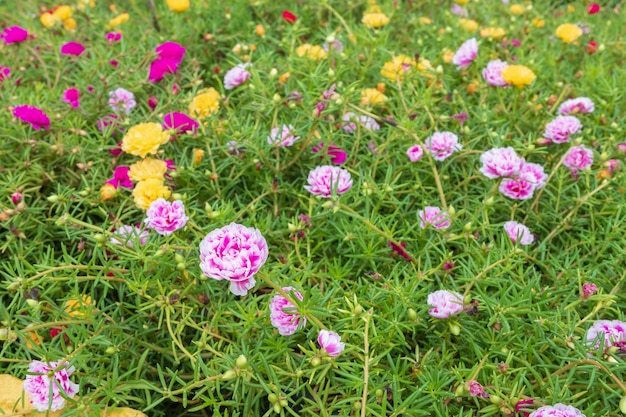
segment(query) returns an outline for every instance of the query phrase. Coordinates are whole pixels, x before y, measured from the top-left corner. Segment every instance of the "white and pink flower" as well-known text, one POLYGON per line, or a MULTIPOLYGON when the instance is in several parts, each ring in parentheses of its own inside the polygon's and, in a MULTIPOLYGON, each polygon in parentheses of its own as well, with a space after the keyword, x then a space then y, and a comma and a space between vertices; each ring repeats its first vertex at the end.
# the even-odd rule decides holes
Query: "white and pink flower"
POLYGON ((586 417, 581 411, 574 407, 559 403, 552 406, 544 406, 532 412, 528 417, 586 417))
POLYGON ((458 136, 451 132, 436 132, 426 139, 424 144, 425 148, 432 156, 436 161, 442 161, 449 157, 453 153, 462 149, 462 145, 458 141, 458 136))
POLYGON ((345 348, 345 344, 341 340, 340 336, 336 332, 325 330, 320 330, 318 337, 318 342, 321 348, 332 358, 337 357, 345 348))
POLYGON ((578 98, 570 99, 565 101, 559 106, 558 113, 562 115, 590 113, 594 111, 594 104, 592 100, 586 97, 580 97, 578 98))
POLYGON ((482 75, 484 79, 489 85, 497 87, 505 87, 510 85, 502 78, 502 70, 507 67, 508 67, 508 63, 498 60, 491 60, 487 65, 482 71, 482 75))
POLYGON ((513 243, 518 243, 521 245, 528 245, 534 243, 534 237, 529 228, 522 224, 515 221, 507 221, 504 225, 504 229, 510 239, 513 243))
POLYGON ((453 56, 452 62, 456 65, 458 69, 462 69, 467 67, 476 59, 478 51, 478 44, 475 38, 471 38, 463 43, 453 56))
POLYGON ((227 91, 235 88, 241 85, 250 78, 251 74, 246 69, 249 64, 238 64, 227 72, 224 77, 224 87, 227 91))
POLYGON ((506 178, 502 180, 499 187, 499 191, 504 195, 512 199, 520 200, 524 200, 532 198, 534 191, 536 187, 530 182, 520 177, 516 178, 506 178))
POLYGON ((429 314, 433 317, 441 319, 446 319, 457 314, 458 314, 464 310, 463 296, 458 293, 445 290, 438 290, 428 295, 427 302, 432 308, 428 310, 429 314))
POLYGON ((124 225, 119 227, 119 228, 112 232, 112 236, 110 238, 110 243, 120 245, 125 245, 129 247, 134 247, 136 243, 143 245, 147 242, 148 238, 149 232, 145 230, 143 230, 136 226, 124 225))
POLYGON ((563 165, 570 169, 573 175, 577 174, 579 170, 583 170, 588 167, 592 165, 593 161, 593 151, 587 148, 583 145, 571 147, 566 155, 563 161, 563 165))
POLYGON ((334 194, 339 195, 343 194, 349 190, 353 185, 350 173, 346 170, 335 166, 323 165, 324 166, 319 166, 309 172, 308 178, 307 180, 309 185, 303 186, 306 190, 315 195, 325 198, 329 198, 334 194))
POLYGON ((144 221, 148 228, 154 229, 158 233, 165 236, 169 236, 175 231, 184 227, 189 219, 185 212, 184 203, 180 199, 170 203, 162 198, 160 198, 152 202, 146 213, 146 218, 144 221))
POLYGON ((346 112, 342 117, 343 122, 344 120, 343 130, 349 133, 353 133, 357 131, 359 124, 364 130, 371 131, 376 131, 380 130, 380 125, 371 117, 363 115, 359 116, 352 112, 346 112))
POLYGON ((276 128, 271 129, 270 134, 267 138, 268 144, 278 146, 288 147, 293 145, 300 137, 293 135, 294 127, 291 125, 283 125, 276 128))
MULTIPOLYGON (((270 319, 272 326, 278 329, 279 333, 283 336, 287 336, 291 335, 300 329, 306 327, 306 317, 300 315, 297 310, 296 306, 289 302, 286 298, 279 294, 277 294, 272 299, 270 303, 270 319)), ((301 301, 303 300, 303 295, 292 287, 283 287, 282 290, 291 296, 296 298, 301 301)))
POLYGON ((512 147, 508 147, 504 148, 494 148, 485 152, 479 157, 482 164, 480 171, 487 177, 493 179, 518 175, 522 167, 525 162, 523 158, 519 157, 512 147))
POLYGON ((420 221, 420 228, 425 229, 427 225, 430 225, 438 230, 447 229, 451 224, 449 213, 440 209, 439 207, 431 206, 426 206, 424 209, 419 211, 418 214, 420 221))
POLYGON ((109 93, 109 104, 113 111, 117 113, 123 113, 129 114, 130 112, 137 104, 133 93, 123 88, 119 88, 109 93))
POLYGON ((564 115, 566 116, 558 116, 553 120, 547 124, 544 133, 544 137, 558 144, 567 142, 570 140, 570 136, 579 133, 583 127, 580 121, 575 116, 564 115))
POLYGON ((75 370, 66 363, 54 362, 47 363, 35 360, 29 364, 28 373, 24 382, 24 390, 30 399, 30 402, 38 412, 57 411, 64 408, 66 401, 65 397, 72 398, 78 393, 79 385, 72 382, 69 378, 75 370))
POLYGON ((411 162, 418 162, 423 156, 423 148, 421 145, 417 144, 408 148, 406 153, 408 157, 411 162))

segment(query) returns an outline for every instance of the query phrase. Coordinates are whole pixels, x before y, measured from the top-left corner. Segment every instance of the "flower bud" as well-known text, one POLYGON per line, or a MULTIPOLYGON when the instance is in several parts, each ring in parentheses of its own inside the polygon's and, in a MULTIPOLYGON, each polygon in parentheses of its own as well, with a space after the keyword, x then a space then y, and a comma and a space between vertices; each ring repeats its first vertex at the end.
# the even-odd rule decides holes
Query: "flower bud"
POLYGON ((490 399, 491 403, 499 407, 499 406, 503 405, 503 401, 504 402, 501 397, 495 395, 491 395, 489 399, 490 399))
POLYGON ((467 222, 463 227, 464 232, 468 233, 472 231, 472 222, 467 222))
POLYGON ((39 306, 39 302, 37 300, 30 298, 26 300, 26 303, 32 308, 37 308, 39 306))
POLYGON ((460 397, 464 396, 467 392, 466 388, 464 384, 462 384, 458 386, 455 391, 455 396, 460 397))
POLYGON ((456 212, 453 206, 449 206, 447 212, 448 210, 448 214, 452 217, 454 216, 456 212))
POLYGON ((270 79, 272 79, 276 77, 278 73, 278 72, 276 68, 272 68, 269 73, 269 74, 270 79))
POLYGON ((106 354, 108 355, 112 355, 118 352, 119 350, 118 348, 114 346, 109 346, 105 351, 106 354))
POLYGON ((624 414, 626 414, 626 396, 623 396, 620 400, 619 405, 620 411, 624 414))
POLYGON ((460 326, 457 322, 451 321, 447 324, 449 324, 449 328, 451 333, 456 336, 457 336, 460 334, 461 330, 460 326))
POLYGON ((99 233, 93 235, 94 240, 98 243, 104 243, 106 239, 106 238, 103 234, 99 233))
POLYGON ((410 308, 409 308, 407 312, 408 319, 411 321, 414 321, 418 319, 417 313, 414 309, 410 308))
POLYGON ((275 104, 280 104, 282 100, 281 96, 277 93, 273 95, 272 100, 275 104))
POLYGON ((310 361, 312 366, 315 367, 319 366, 321 364, 321 360, 318 356, 314 356, 310 361))
POLYGON ((221 379, 226 381, 231 380, 237 377, 237 376, 236 372, 232 369, 228 369, 222 376, 221 379))
POLYGON ((484 206, 489 207, 493 206, 495 203, 495 201, 494 197, 489 197, 483 202, 484 206))
POLYGON ((47 197, 47 201, 54 204, 55 203, 57 203, 60 199, 58 195, 51 195, 47 197))
POLYGON ((176 265, 176 269, 180 271, 185 271, 186 267, 186 264, 182 262, 176 265))
POLYGON ((282 410, 282 408, 279 403, 275 403, 273 406, 273 410, 276 414, 280 414, 282 410))
POLYGON ((247 363, 247 359, 244 355, 240 355, 236 360, 236 364, 237 368, 242 369, 243 369, 246 367, 247 363))
POLYGON ((178 253, 176 253, 175 256, 175 260, 177 263, 181 263, 185 260, 183 256, 178 253))
POLYGON ((288 401, 284 398, 280 400, 279 403, 282 407, 286 407, 288 405, 288 401))
POLYGON ((173 193, 171 196, 172 199, 175 200, 183 200, 184 198, 184 196, 179 193, 173 193))
POLYGON ((276 404, 278 401, 278 396, 274 393, 270 393, 268 396, 268 401, 272 404, 276 404))

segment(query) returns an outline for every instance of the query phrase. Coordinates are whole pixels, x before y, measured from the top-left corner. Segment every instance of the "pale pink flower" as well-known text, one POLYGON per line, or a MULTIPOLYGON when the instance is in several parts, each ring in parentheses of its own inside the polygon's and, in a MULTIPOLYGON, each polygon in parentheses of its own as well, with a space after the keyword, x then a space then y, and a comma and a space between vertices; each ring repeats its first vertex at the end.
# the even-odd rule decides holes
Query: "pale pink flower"
POLYGON ((441 319, 445 319, 455 315, 463 311, 464 307, 463 296, 458 293, 445 290, 438 290, 428 295, 427 304, 434 307, 428 310, 429 314, 433 317, 441 319))
POLYGON ((200 242, 200 267, 204 274, 211 278, 218 280, 227 279, 230 283, 230 291, 236 295, 245 296, 254 286, 256 282, 253 277, 268 259, 268 246, 266 240, 258 229, 246 227, 235 222, 221 228, 212 231, 200 242))
POLYGON ((249 79, 251 75, 246 69, 249 64, 238 64, 227 72, 224 77, 224 87, 227 91, 235 88, 239 86, 249 79))
POLYGON ((451 225, 450 218, 448 212, 442 211, 439 207, 429 206, 425 206, 424 210, 419 210, 418 215, 420 219, 420 227, 424 230, 428 224, 439 230, 446 229, 451 225))
POLYGON ((585 169, 593 163, 593 154, 592 150, 587 148, 583 145, 571 147, 566 155, 563 161, 563 165, 570 169, 574 175, 580 170, 585 169))
POLYGON ((346 112, 342 117, 343 122, 344 120, 343 130, 349 133, 356 133, 359 124, 364 130, 371 131, 377 131, 380 129, 380 125, 371 117, 363 115, 359 116, 352 112, 346 112))
POLYGON ((524 225, 515 221, 508 221, 504 223, 504 228, 508 236, 513 243, 518 243, 521 245, 528 245, 534 242, 534 237, 528 228, 524 225))
POLYGON ((592 100, 586 97, 580 97, 578 98, 570 99, 565 101, 559 106, 558 113, 562 115, 590 113, 594 111, 594 104, 592 100))
POLYGON ((609 159, 603 164, 604 168, 605 166, 609 172, 612 173, 621 169, 622 165, 622 161, 615 159, 609 159))
POLYGON ((581 411, 574 407, 559 403, 552 406, 544 406, 538 409, 531 413, 529 417, 586 417, 581 411))
POLYGON ((113 231, 110 240, 111 243, 121 245, 125 245, 132 248, 137 243, 143 245, 147 242, 148 238, 149 232, 145 230, 141 230, 139 227, 135 226, 126 225, 122 225, 121 227, 113 231))
POLYGON ((558 144, 568 142, 571 134, 572 135, 579 133, 583 127, 580 121, 576 117, 567 115, 568 116, 558 116, 553 120, 547 124, 544 133, 544 137, 551 140, 553 142, 558 144))
POLYGON ((299 138, 299 136, 294 136, 293 133, 294 127, 291 125, 282 125, 279 127, 271 129, 270 134, 267 138, 268 144, 278 146, 288 147, 293 145, 299 138))
POLYGON ((423 154, 423 148, 421 145, 417 144, 412 146, 408 148, 407 153, 408 159, 412 162, 417 162, 422 158, 423 154))
POLYGON ((604 340, 603 345, 605 350, 616 344, 622 343, 626 341, 626 323, 618 320, 596 320, 586 332, 585 340, 587 341, 587 345, 593 346, 593 349, 599 349, 601 344, 601 340, 604 340))
POLYGON ((501 177, 509 177, 519 174, 523 164, 525 163, 524 159, 518 156, 512 147, 508 147, 504 148, 493 148, 483 153, 480 158, 482 165, 480 172, 487 177, 493 179, 501 177))
POLYGON ((325 330, 320 330, 318 337, 318 342, 321 348, 325 350, 328 355, 332 358, 337 357, 345 348, 345 344, 341 340, 340 336, 336 332, 325 330))
POLYGON ((458 139, 457 135, 451 132, 435 132, 434 134, 426 139, 424 145, 426 150, 429 151, 433 158, 438 161, 442 161, 449 157, 454 152, 462 149, 462 145, 458 143, 458 139))
POLYGON ((475 380, 469 380, 466 384, 471 396, 486 398, 489 398, 489 394, 486 393, 483 386, 477 381, 475 380))
POLYGON ((525 200, 531 198, 533 194, 536 187, 532 183, 528 181, 518 177, 519 178, 507 178, 503 179, 499 187, 500 192, 507 197, 518 200, 525 200))
POLYGON ((534 163, 523 162, 519 172, 519 178, 533 185, 535 189, 542 188, 545 184, 548 177, 544 170, 543 166, 538 164, 534 163))
POLYGON ((467 67, 474 61, 477 56, 478 50, 478 44, 475 38, 471 38, 463 43, 459 49, 458 49, 453 57, 452 62, 456 65, 458 69, 462 69, 467 67))
POLYGON ((73 87, 64 91, 62 99, 62 101, 70 104, 72 108, 78 108, 80 105, 80 93, 78 89, 74 87, 73 87))
MULTIPOLYGON (((272 299, 269 306, 270 312, 270 320, 273 327, 277 328, 282 336, 287 336, 292 335, 296 331, 306 326, 306 317, 299 314, 296 306, 289 302, 286 298, 279 294, 277 294, 272 299)), ((283 287, 282 290, 292 297, 302 301, 303 297, 301 293, 297 291, 292 287, 283 287)))
POLYGON ((489 85, 497 87, 505 87, 510 85, 502 78, 502 70, 507 67, 508 67, 508 63, 498 60, 491 60, 487 65, 482 71, 482 75, 484 79, 489 85))
POLYGON ((308 185, 303 187, 312 194, 325 198, 329 198, 334 194, 340 195, 348 191, 353 185, 350 173, 346 170, 338 167, 327 165, 319 166, 308 173, 308 185))
POLYGON ((152 202, 146 213, 146 218, 144 221, 148 228, 152 228, 158 233, 165 236, 169 236, 175 231, 184 227, 189 219, 185 212, 184 204, 181 200, 177 200, 171 203, 162 198, 160 198, 152 202))
POLYGON ((593 283, 585 282, 582 286, 581 293, 582 291, 582 298, 585 299, 589 298, 590 296, 594 294, 598 291, 598 287, 594 284, 593 283))
POLYGON ((109 95, 110 97, 108 102, 113 111, 117 113, 125 112, 127 114, 131 113, 130 112, 137 104, 133 93, 123 88, 119 88, 115 90, 110 92, 109 95))
POLYGON ((73 398, 78 393, 79 385, 72 382, 69 378, 75 369, 66 363, 54 362, 47 363, 35 360, 29 364, 28 373, 23 383, 24 390, 30 399, 30 402, 38 412, 57 411, 63 409, 66 402, 65 397, 73 398))
POLYGON ((20 26, 12 26, 4 29, 0 34, 0 39, 4 40, 5 44, 9 44, 18 43, 24 42, 28 37, 28 31, 20 26))
POLYGON ((451 7, 450 11, 457 16, 466 17, 468 16, 468 11, 464 8, 458 4, 454 3, 451 7))
POLYGON ((42 129, 45 130, 49 130, 50 126, 50 120, 48 116, 45 112, 38 108, 34 106, 28 105, 20 105, 13 108, 13 115, 21 121, 30 124, 33 129, 38 130, 42 129))

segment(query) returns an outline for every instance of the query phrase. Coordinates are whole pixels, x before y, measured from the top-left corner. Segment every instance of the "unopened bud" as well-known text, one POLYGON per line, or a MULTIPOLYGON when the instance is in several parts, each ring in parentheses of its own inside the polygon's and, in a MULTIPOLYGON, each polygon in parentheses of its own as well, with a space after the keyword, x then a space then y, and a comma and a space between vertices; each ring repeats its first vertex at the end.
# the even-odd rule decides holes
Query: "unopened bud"
POLYGON ((59 200, 59 196, 57 195, 51 195, 47 197, 47 201, 54 204, 55 202, 56 204, 59 200))
POLYGON ((417 313, 414 309, 410 308, 409 308, 407 312, 408 319, 411 321, 414 321, 418 319, 417 313))
POLYGON ((280 414, 282 410, 282 408, 279 403, 275 403, 273 406, 273 410, 276 414, 280 414))
POLYGON ((272 404, 276 404, 278 401, 278 396, 274 393, 270 393, 268 396, 268 401, 272 404))
POLYGON ((35 308, 39 306, 39 302, 37 300, 30 298, 26 300, 26 302, 31 308, 35 308))
POLYGON ((484 202, 484 206, 489 207, 493 206, 495 204, 495 200, 494 197, 488 197, 484 202))
POLYGON ((620 400, 619 405, 620 411, 624 414, 626 414, 626 396, 623 396, 620 400))
POLYGON ((469 222, 464 225, 463 230, 468 233, 471 232, 472 228, 472 224, 473 223, 469 222))
POLYGON ((176 265, 176 269, 180 271, 185 271, 186 267, 186 264, 182 262, 176 265))
POLYGON ((94 240, 99 243, 104 243, 106 239, 106 238, 103 234, 99 233, 97 233, 93 235, 94 240))
POLYGON ((277 104, 281 103, 282 99, 280 95, 276 93, 276 94, 273 95, 272 100, 275 104, 277 104))
POLYGON ((243 369, 246 367, 247 363, 247 359, 244 355, 240 355, 236 360, 236 364, 237 368, 242 369, 243 369))
POLYGON ((231 369, 229 370, 228 370, 222 375, 221 379, 226 381, 231 380, 237 377, 237 375, 235 371, 231 369))
POLYGON ((453 206, 449 206, 447 211, 450 216, 454 216, 456 212, 453 206))
POLYGON ((315 367, 319 366, 321 363, 321 359, 319 357, 315 356, 310 361, 312 366, 315 367))
POLYGON ((457 336, 460 334, 461 330, 460 325, 457 323, 452 321, 450 322, 449 323, 449 327, 450 331, 453 335, 457 336))
POLYGON ((177 263, 181 263, 185 260, 183 256, 178 253, 176 253, 175 256, 175 260, 177 263))
POLYGON ((118 348, 114 346, 109 346, 105 351, 106 354, 108 355, 112 355, 118 352, 119 350, 118 348))
POLYGON ((269 73, 269 77, 272 79, 276 77, 278 72, 276 68, 272 68, 269 73))

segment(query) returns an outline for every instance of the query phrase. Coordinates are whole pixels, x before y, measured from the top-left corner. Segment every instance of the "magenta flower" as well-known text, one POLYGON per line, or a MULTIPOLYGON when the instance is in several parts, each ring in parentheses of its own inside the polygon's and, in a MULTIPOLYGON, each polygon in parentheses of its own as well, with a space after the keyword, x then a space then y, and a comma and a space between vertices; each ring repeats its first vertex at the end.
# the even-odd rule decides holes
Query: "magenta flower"
POLYGON ((33 129, 38 130, 42 129, 45 130, 49 130, 50 126, 50 120, 47 114, 40 109, 34 106, 28 105, 20 105, 13 108, 13 115, 17 118, 22 122, 27 123, 31 125, 33 129))
POLYGON ((279 127, 271 129, 270 135, 267 138, 268 144, 273 145, 279 146, 288 147, 294 144, 300 137, 292 135, 294 129, 292 125, 282 125, 279 127))
POLYGON ((462 69, 467 67, 474 61, 477 56, 478 50, 478 46, 477 42, 475 38, 471 38, 463 43, 459 49, 458 49, 453 57, 452 62, 456 65, 458 69, 462 69))
POLYGON ((568 142, 571 135, 579 133, 583 126, 575 116, 558 116, 552 121, 546 125, 544 136, 546 138, 557 144, 568 142))
POLYGON ((62 101, 70 104, 72 108, 78 108, 80 105, 80 93, 78 89, 74 87, 73 87, 64 91, 62 99, 62 101))
POLYGON ((0 82, 1 84, 4 80, 9 78, 10 77, 11 71, 9 67, 5 67, 0 65, 0 82))
POLYGON ((578 97, 580 98, 570 99, 565 101, 559 106, 558 113, 562 115, 590 113, 594 111, 594 104, 592 100, 586 97, 578 97))
POLYGON ((626 323, 618 320, 596 320, 587 331, 585 337, 588 346, 593 347, 593 349, 598 350, 603 342, 603 347, 605 350, 615 345, 626 341, 626 323))
POLYGON ((22 201, 23 197, 22 193, 20 192, 15 192, 11 194, 11 200, 14 205, 17 205, 22 201))
POLYGON ((442 161, 449 157, 454 152, 462 149, 462 145, 458 143, 458 138, 456 134, 449 132, 435 132, 434 134, 426 139, 424 145, 426 150, 429 151, 433 158, 438 161, 442 161))
POLYGON ((157 59, 152 61, 149 69, 148 81, 155 83, 159 81, 164 78, 165 74, 170 74, 176 73, 178 69, 179 63, 171 59, 157 59))
POLYGON ((425 229, 428 224, 439 230, 446 229, 450 227, 451 223, 449 215, 447 211, 442 211, 439 207, 431 206, 427 206, 422 210, 418 211, 418 216, 420 220, 420 228, 425 229))
POLYGON ((422 158, 423 154, 423 149, 421 145, 417 144, 412 146, 408 148, 407 152, 406 152, 408 157, 411 162, 417 162, 422 158))
POLYGON ((582 286, 581 291, 581 295, 583 299, 587 299, 598 291, 598 287, 594 284, 593 283, 585 282, 582 286))
POLYGON ((352 112, 346 112, 342 117, 343 122, 344 120, 343 130, 349 133, 355 133, 357 130, 357 124, 367 131, 377 131, 380 129, 380 125, 371 117, 363 115, 359 116, 352 112))
POLYGON ((574 407, 559 403, 552 406, 544 406, 538 409, 531 413, 529 417, 586 417, 581 411, 574 407))
POLYGON ((189 219, 186 215, 183 201, 177 200, 171 203, 162 198, 160 198, 152 202, 146 213, 146 218, 144 221, 148 228, 154 229, 158 233, 165 236, 169 236, 175 231, 184 227, 189 219))
POLYGON ((129 114, 132 108, 134 108, 137 104, 133 93, 123 88, 119 88, 115 90, 108 93, 110 97, 108 102, 112 110, 117 113, 126 112, 124 113, 129 114))
POLYGON ((168 59, 178 63, 182 62, 186 52, 186 48, 175 42, 168 41, 156 47, 155 51, 160 59, 168 59))
POLYGON ((501 193, 507 197, 518 200, 524 200, 528 199, 532 197, 535 189, 535 186, 530 182, 521 178, 505 178, 500 184, 499 189, 500 193, 501 193))
POLYGON ((563 161, 563 165, 570 169, 573 175, 577 174, 579 170, 583 170, 589 166, 593 163, 593 154, 592 150, 587 148, 583 145, 579 145, 571 148, 566 155, 563 161))
POLYGON ((324 143, 320 142, 319 144, 312 147, 312 151, 315 153, 321 152, 323 154, 319 156, 322 158, 327 154, 330 158, 331 163, 336 165, 340 165, 344 163, 347 159, 347 155, 346 151, 342 148, 332 144, 326 148, 324 143))
POLYGON ((63 55, 79 56, 82 55, 86 48, 85 48, 83 44, 76 42, 69 42, 62 45, 60 52, 63 55))
POLYGON ((100 132, 105 133, 111 125, 111 136, 115 136, 118 132, 122 132, 124 130, 118 121, 118 117, 114 114, 110 114, 103 117, 97 121, 97 127, 100 132))
MULTIPOLYGON (((306 317, 300 315, 297 311, 297 307, 288 301, 286 298, 279 294, 277 294, 272 299, 269 306, 270 312, 270 319, 272 326, 278 329, 281 336, 288 336, 293 334, 298 330, 306 326, 306 317)), ((297 291, 292 287, 283 287, 282 290, 286 293, 299 300, 302 301, 303 297, 301 293, 297 291)))
POLYGON ((487 65, 482 71, 482 75, 484 79, 489 85, 497 87, 505 87, 510 85, 502 78, 502 70, 507 67, 508 67, 508 63, 498 60, 491 60, 487 65))
POLYGON ((141 230, 139 227, 135 226, 126 225, 122 225, 121 227, 113 231, 111 236, 109 240, 112 244, 121 245, 125 245, 129 247, 134 247, 136 243, 143 245, 147 243, 149 232, 145 230, 141 230))
POLYGON ((308 173, 308 185, 303 187, 312 194, 325 198, 329 198, 334 194, 340 195, 348 191, 353 185, 350 173, 346 170, 338 167, 327 165, 319 166, 308 173))
POLYGON ((519 174, 522 166, 525 162, 524 159, 518 156, 512 147, 507 147, 505 148, 493 148, 483 153, 480 158, 482 165, 480 172, 487 177, 493 179, 513 176, 519 174))
POLYGON ((114 43, 119 42, 122 38, 122 33, 118 32, 108 32, 105 36, 106 41, 109 43, 114 43))
POLYGON ((78 393, 79 385, 72 382, 69 378, 75 369, 66 363, 54 362, 47 363, 35 360, 29 364, 28 373, 24 381, 24 390, 30 399, 30 402, 38 412, 55 411, 63 409, 66 401, 64 397, 72 398, 78 393))
POLYGON ((227 72, 224 77, 224 87, 227 91, 235 88, 239 86, 249 79, 251 75, 246 69, 249 64, 238 64, 227 72))
POLYGON ((463 296, 458 293, 445 290, 438 290, 428 295, 427 304, 434 307, 428 310, 429 314, 433 317, 441 319, 445 319, 455 315, 463 311, 464 307, 463 296))
POLYGON ((114 171, 113 178, 105 182, 112 185, 117 189, 120 186, 127 188, 133 188, 133 184, 128 175, 129 170, 129 166, 117 166, 114 171))
POLYGON ((266 241, 259 230, 255 228, 249 228, 239 224, 232 223, 224 227, 212 231, 200 242, 200 267, 204 274, 211 278, 218 280, 227 279, 230 283, 230 291, 236 295, 245 296, 248 290, 252 289, 256 282, 252 275, 257 273, 266 261, 268 256, 268 246, 266 241))
POLYGON ((24 42, 28 37, 28 31, 23 28, 19 26, 12 26, 4 29, 0 34, 0 39, 4 40, 5 44, 9 44, 18 43, 24 42))
POLYGON ((543 166, 535 163, 531 163, 523 162, 523 163, 519 172, 519 178, 531 184, 536 189, 542 188, 545 184, 548 177, 544 170, 543 166))
POLYGON ((164 129, 169 130, 175 130, 177 135, 178 134, 190 132, 195 135, 199 126, 198 122, 193 119, 187 115, 183 113, 175 112, 171 112, 164 116, 162 125, 164 129))
POLYGON ((345 344, 341 342, 340 336, 336 333, 332 331, 324 330, 320 330, 318 337, 318 342, 321 348, 325 350, 328 355, 332 358, 337 357, 345 348, 345 344))
POLYGON ((507 221, 504 225, 504 229, 509 237, 513 243, 518 243, 518 241, 520 245, 528 245, 534 243, 534 237, 528 228, 524 225, 515 221, 507 221))

